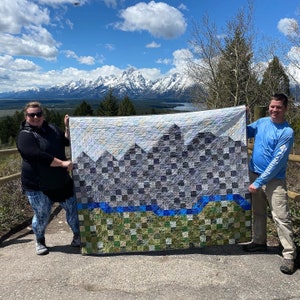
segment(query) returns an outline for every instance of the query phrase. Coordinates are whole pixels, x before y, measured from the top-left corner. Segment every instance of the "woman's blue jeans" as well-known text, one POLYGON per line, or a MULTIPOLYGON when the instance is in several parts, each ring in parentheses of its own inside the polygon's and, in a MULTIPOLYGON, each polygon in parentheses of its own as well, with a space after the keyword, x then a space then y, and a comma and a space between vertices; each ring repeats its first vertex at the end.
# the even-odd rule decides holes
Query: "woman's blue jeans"
MULTIPOLYGON (((26 191, 25 193, 32 208, 34 212, 34 215, 32 221, 32 229, 35 235, 37 240, 43 239, 45 235, 46 228, 48 224, 51 214, 51 210, 53 203, 43 192, 39 191, 26 191)), ((66 211, 66 218, 67 222, 74 234, 79 234, 79 224, 77 208, 77 203, 75 197, 72 197, 63 202, 59 202, 60 206, 66 211)))

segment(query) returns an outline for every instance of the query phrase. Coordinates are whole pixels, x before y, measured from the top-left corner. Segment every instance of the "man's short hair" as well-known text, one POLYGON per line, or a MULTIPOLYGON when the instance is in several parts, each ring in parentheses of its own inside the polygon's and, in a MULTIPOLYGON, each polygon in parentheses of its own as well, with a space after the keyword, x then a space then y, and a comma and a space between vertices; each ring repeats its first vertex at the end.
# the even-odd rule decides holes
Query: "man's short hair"
POLYGON ((282 101, 283 104, 286 108, 288 104, 288 98, 285 94, 281 93, 278 93, 274 94, 271 98, 271 100, 282 101))

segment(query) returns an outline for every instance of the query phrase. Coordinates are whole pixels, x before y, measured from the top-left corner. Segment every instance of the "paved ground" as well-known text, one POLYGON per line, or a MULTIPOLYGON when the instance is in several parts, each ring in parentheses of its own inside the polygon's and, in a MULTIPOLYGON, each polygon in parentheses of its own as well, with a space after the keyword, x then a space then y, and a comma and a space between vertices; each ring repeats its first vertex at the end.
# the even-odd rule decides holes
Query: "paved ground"
POLYGON ((69 246, 72 236, 71 232, 66 225, 63 212, 60 212, 50 223, 46 237, 47 244, 50 248, 50 254, 45 256, 36 256, 34 246, 34 236, 29 228, 16 233, 0 245, 0 260, 1 264, 0 281, 0 299, 29 299, 33 300, 38 299, 110 299, 152 299, 241 299, 300 299, 300 269, 292 275, 284 275, 279 270, 281 258, 277 247, 269 247, 268 254, 244 254, 239 245, 216 247, 209 247, 192 251, 180 251, 162 254, 83 256, 80 251, 69 246))

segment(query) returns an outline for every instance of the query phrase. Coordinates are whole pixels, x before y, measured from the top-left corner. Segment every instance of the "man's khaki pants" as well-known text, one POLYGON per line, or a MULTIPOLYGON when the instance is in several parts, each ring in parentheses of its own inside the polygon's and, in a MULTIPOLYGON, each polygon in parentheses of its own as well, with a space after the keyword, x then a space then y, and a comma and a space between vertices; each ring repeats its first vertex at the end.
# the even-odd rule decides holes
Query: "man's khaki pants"
MULTIPOLYGON (((253 242, 259 244, 267 244, 267 206, 269 205, 272 215, 274 221, 277 229, 277 233, 283 249, 282 254, 285 259, 295 259, 296 255, 296 248, 293 239, 293 234, 292 225, 288 202, 286 185, 286 181, 283 179, 273 179, 261 188, 257 190, 257 192, 252 194, 253 237, 253 242)), ((250 172, 250 181, 254 182, 258 175, 254 173, 250 172)))

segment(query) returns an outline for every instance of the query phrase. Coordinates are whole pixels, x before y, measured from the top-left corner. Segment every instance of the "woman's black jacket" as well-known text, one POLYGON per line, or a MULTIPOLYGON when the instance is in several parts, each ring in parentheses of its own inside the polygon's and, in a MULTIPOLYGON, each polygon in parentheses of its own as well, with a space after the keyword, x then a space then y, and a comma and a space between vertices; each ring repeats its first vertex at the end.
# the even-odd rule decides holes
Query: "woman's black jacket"
MULTIPOLYGON (((45 120, 41 128, 31 126, 24 121, 21 125, 17 140, 17 147, 22 157, 22 171, 21 178, 23 191, 42 191, 51 195, 53 201, 62 201, 66 199, 59 199, 67 186, 70 188, 70 181, 72 182, 71 178, 66 168, 60 167, 51 167, 50 165, 54 157, 55 157, 61 160, 67 160, 65 152, 65 146, 69 146, 70 144, 69 140, 65 137, 64 132, 57 127, 49 124, 45 120)), ((69 197, 70 191, 66 197, 69 197)))

